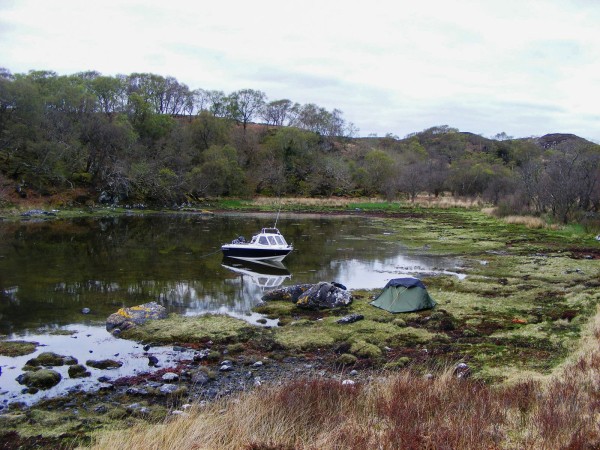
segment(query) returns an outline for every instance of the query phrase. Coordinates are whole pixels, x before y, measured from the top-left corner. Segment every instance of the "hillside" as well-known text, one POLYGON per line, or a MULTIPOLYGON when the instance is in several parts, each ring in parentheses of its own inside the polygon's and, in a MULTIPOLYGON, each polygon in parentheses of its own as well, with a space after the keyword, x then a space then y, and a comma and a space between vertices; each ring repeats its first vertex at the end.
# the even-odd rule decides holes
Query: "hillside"
POLYGON ((196 202, 208 197, 296 196, 313 197, 345 196, 380 196, 390 199, 415 199, 418 194, 478 197, 498 207, 502 213, 546 215, 561 222, 598 220, 600 205, 600 146, 573 135, 555 133, 536 138, 511 138, 503 132, 491 139, 442 124, 399 138, 395 136, 356 138, 354 125, 345 121, 341 110, 329 111, 314 104, 301 105, 286 99, 268 102, 264 93, 246 88, 227 95, 219 91, 192 90, 174 79, 139 73, 118 77, 105 77, 94 71, 67 76, 41 71, 12 75, 4 71, 0 77, 0 207, 39 203, 57 206, 87 206, 100 203, 127 205, 141 204, 167 207, 196 202))

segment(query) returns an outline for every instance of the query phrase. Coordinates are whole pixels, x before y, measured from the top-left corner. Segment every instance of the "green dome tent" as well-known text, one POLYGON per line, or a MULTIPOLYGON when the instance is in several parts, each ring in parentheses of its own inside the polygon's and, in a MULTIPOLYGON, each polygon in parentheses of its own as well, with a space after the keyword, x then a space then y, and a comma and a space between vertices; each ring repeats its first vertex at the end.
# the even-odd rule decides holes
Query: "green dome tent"
POLYGON ((389 281, 379 295, 371 304, 372 305, 393 313, 419 311, 417 310, 428 309, 435 307, 436 303, 429 295, 424 284, 419 279, 413 278, 397 278, 389 281))

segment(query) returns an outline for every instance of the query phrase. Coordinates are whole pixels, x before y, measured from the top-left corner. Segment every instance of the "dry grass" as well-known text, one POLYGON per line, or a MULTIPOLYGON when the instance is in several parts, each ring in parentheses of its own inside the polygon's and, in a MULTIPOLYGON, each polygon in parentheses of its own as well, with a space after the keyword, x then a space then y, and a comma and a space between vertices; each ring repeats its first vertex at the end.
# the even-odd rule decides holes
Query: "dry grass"
POLYGON ((375 198, 351 198, 335 197, 321 198, 299 197, 284 198, 264 197, 257 197, 252 201, 258 206, 278 207, 280 205, 285 206, 289 205, 298 206, 325 207, 344 208, 351 205, 368 202, 373 203, 381 203, 383 200, 375 198))
POLYGON ((443 209, 454 208, 480 208, 484 206, 483 200, 477 197, 476 198, 466 197, 459 197, 447 195, 436 197, 423 195, 419 195, 415 200, 413 204, 426 208, 439 208, 443 209))
MULTIPOLYGON (((541 218, 532 216, 511 215, 500 218, 506 223, 511 224, 523 225, 531 229, 551 229, 555 230, 560 228, 560 226, 553 224, 549 224, 541 218)), ((497 208, 490 207, 486 207, 481 209, 482 213, 492 216, 497 216, 497 208)))
POLYGON ((339 380, 321 379, 294 381, 278 387, 263 387, 235 398, 212 404, 204 408, 195 407, 185 415, 159 425, 101 434, 94 449, 338 449, 395 448, 418 449, 444 448, 479 449, 508 448, 512 449, 595 448, 600 447, 600 431, 598 424, 600 407, 600 311, 590 326, 580 348, 563 367, 545 380, 523 380, 512 385, 490 386, 468 379, 457 379, 449 369, 431 379, 406 371, 376 378, 367 384, 343 385, 339 380))
POLYGON ((502 220, 509 224, 513 224, 524 225, 528 228, 533 229, 541 229, 546 227, 545 221, 540 218, 531 216, 505 216, 502 220))
MULTIPOLYGON (((297 197, 287 198, 257 197, 252 201, 258 206, 278 207, 280 205, 298 205, 314 207, 325 207, 344 208, 358 204, 369 204, 387 203, 386 200, 379 198, 351 198, 337 197, 319 198, 297 197)), ((413 205, 428 208, 481 208, 485 203, 479 198, 472 198, 448 196, 442 196, 436 197, 425 195, 419 195, 414 202, 406 201, 395 201, 390 203, 413 205)))

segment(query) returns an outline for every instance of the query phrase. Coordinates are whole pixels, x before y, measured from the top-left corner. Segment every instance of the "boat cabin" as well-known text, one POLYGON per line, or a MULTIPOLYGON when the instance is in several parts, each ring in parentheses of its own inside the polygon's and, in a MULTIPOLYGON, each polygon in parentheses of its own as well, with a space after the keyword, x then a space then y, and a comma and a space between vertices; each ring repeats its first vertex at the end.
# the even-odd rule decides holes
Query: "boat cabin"
POLYGON ((288 244, 280 233, 278 229, 274 228, 263 228, 259 234, 252 237, 251 244, 270 245, 282 245, 286 246, 288 244))

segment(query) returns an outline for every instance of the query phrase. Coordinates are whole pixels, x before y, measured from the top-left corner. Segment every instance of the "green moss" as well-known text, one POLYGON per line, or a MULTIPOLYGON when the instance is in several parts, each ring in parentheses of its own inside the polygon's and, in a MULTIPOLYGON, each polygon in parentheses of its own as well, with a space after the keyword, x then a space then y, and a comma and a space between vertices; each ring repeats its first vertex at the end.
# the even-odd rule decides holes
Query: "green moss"
POLYGON ((237 354, 243 352, 245 349, 245 345, 241 343, 234 343, 236 344, 231 344, 227 346, 227 350, 229 354, 237 354))
POLYGON ((290 302, 280 301, 270 301, 253 308, 255 312, 266 315, 270 319, 277 319, 282 317, 289 316, 294 311, 298 309, 294 304, 290 302))
POLYGON ((378 346, 366 342, 361 340, 358 340, 351 345, 350 352, 355 355, 362 358, 366 358, 375 359, 382 356, 382 351, 378 346))
POLYGON ((408 357, 401 357, 397 359, 389 362, 384 365, 385 370, 386 369, 391 369, 391 370, 403 368, 407 366, 410 362, 412 360, 408 357))
POLYGON ((402 327, 406 327, 406 325, 407 325, 405 320, 400 318, 397 318, 392 321, 392 322, 395 326, 402 327))
POLYGON ((31 388, 44 389, 48 389, 56 385, 60 382, 62 378, 60 374, 54 370, 48 369, 41 369, 41 370, 30 372, 26 372, 19 377, 19 382, 31 388))
POLYGON ((213 362, 217 361, 221 359, 221 355, 218 351, 212 350, 214 351, 210 351, 206 358, 209 361, 213 362))
POLYGON ((358 360, 356 356, 353 355, 348 353, 344 353, 344 354, 339 355, 336 360, 337 363, 344 366, 351 365, 355 364, 358 360))
POLYGON ((44 367, 60 366, 64 365, 64 356, 51 352, 42 352, 35 358, 29 360, 26 364, 30 366, 46 366, 44 367))
POLYGON ((180 343, 184 342, 191 343, 202 342, 211 340, 216 343, 235 341, 247 337, 246 332, 254 332, 249 324, 242 320, 223 315, 205 315, 193 317, 183 317, 171 314, 167 319, 156 321, 151 321, 141 326, 135 327, 122 333, 122 337, 144 342, 165 343, 180 343))
POLYGON ((19 341, 5 341, 1 340, 0 343, 0 355, 4 356, 13 357, 26 355, 34 352, 39 344, 40 343, 35 342, 19 341))

